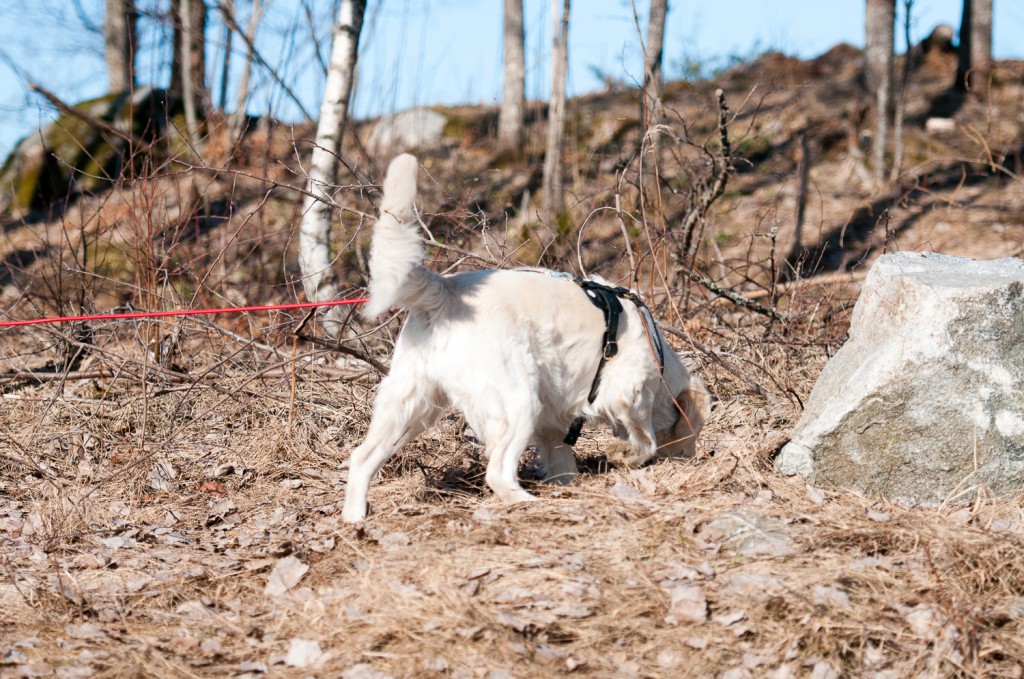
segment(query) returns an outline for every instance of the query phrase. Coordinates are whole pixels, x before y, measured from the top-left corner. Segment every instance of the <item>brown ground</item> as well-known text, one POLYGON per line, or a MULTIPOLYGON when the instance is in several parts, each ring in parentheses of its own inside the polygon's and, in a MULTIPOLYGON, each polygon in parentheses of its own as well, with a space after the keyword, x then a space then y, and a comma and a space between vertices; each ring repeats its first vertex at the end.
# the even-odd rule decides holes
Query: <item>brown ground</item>
MULTIPOLYGON (((688 189, 707 169, 694 146, 662 137, 659 194, 641 202, 634 187, 654 185, 635 157, 639 139, 632 94, 611 92, 575 101, 569 177, 573 224, 585 224, 581 257, 588 270, 621 277, 628 269, 622 230, 632 238, 643 288, 680 349, 719 399, 695 461, 668 461, 640 470, 611 469, 603 455, 608 433, 589 429, 578 447, 584 472, 578 484, 558 489, 531 483, 542 502, 504 508, 485 490, 479 453, 454 413, 389 464, 371 490, 371 518, 358 530, 339 523, 346 454, 363 433, 378 374, 365 361, 290 339, 301 316, 272 315, 93 325, 92 334, 41 326, 0 334, 0 609, 0 676, 522 676, 881 677, 1024 676, 1024 498, 994 499, 979 488, 971 504, 912 510, 779 477, 770 466, 828 356, 841 344, 863 272, 882 250, 923 249, 984 258, 1020 255, 1024 246, 1024 193, 1020 182, 1022 67, 1001 63, 990 98, 970 100, 955 113, 955 131, 928 133, 924 120, 948 108, 949 59, 931 56, 915 72, 908 104, 907 156, 901 177, 879 189, 870 183, 860 155, 871 126, 856 86, 857 55, 841 47, 813 63, 769 55, 712 83, 669 86, 670 129, 685 139, 716 149, 711 92, 721 86, 730 100, 736 169, 702 236, 698 267, 717 282, 777 311, 774 319, 746 311, 661 271, 670 269, 688 189), (799 277, 787 283, 799 189, 800 135, 807 133, 811 168, 799 277), (610 209, 619 197, 624 227, 610 209)), ((231 166, 281 183, 275 187, 236 173, 173 169, 74 201, 56 218, 32 215, 3 224, 0 302, 13 318, 131 303, 145 309, 294 300, 292 244, 298 165, 287 129, 251 135, 231 166)), ((437 237, 436 266, 479 266, 477 259, 577 268, 577 232, 523 218, 524 190, 537 194, 535 142, 524 160, 495 157, 485 136, 492 112, 460 108, 444 145, 424 151, 424 218, 437 237)), ((356 291, 375 194, 360 185, 384 163, 352 151, 353 175, 343 180, 338 272, 356 291)), ((379 330, 353 319, 348 346, 385 360, 400 317, 379 330)))

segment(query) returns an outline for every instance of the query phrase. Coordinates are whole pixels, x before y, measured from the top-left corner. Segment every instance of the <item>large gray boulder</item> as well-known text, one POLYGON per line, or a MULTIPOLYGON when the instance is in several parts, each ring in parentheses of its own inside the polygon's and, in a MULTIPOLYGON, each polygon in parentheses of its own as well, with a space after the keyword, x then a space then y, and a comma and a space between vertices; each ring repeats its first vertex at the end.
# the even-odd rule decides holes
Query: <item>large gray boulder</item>
POLYGON ((379 153, 402 151, 431 147, 440 142, 448 120, 445 115, 429 108, 417 107, 382 117, 372 127, 367 142, 368 147, 379 153))
POLYGON ((814 388, 791 439, 775 461, 777 471, 802 475, 816 485, 842 487, 911 504, 934 505, 947 501, 970 500, 979 483, 998 496, 1007 496, 1024 489, 1024 261, 1017 259, 979 261, 934 254, 900 253, 881 256, 869 273, 853 314, 849 340, 826 365, 814 388))

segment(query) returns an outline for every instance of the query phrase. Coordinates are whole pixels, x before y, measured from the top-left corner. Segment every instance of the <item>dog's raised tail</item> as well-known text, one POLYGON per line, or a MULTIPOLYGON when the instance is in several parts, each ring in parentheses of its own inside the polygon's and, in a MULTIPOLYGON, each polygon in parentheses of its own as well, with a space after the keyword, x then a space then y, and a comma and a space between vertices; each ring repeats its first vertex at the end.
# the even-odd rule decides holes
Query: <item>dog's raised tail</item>
POLYGON ((385 178, 379 218, 374 228, 369 261, 370 274, 369 293, 370 300, 363 308, 363 313, 372 318, 395 306, 412 310, 434 308, 443 303, 444 291, 443 278, 423 265, 424 250, 418 227, 414 209, 417 187, 418 161, 411 154, 401 154, 391 161, 385 178))

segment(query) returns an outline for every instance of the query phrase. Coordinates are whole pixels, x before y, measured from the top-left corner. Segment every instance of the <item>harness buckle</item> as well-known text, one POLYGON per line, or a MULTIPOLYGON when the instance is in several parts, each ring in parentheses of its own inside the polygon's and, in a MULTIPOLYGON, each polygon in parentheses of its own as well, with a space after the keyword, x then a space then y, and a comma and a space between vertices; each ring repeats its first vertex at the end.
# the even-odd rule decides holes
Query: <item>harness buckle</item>
POLYGON ((616 341, 612 340, 605 344, 604 349, 603 355, 603 359, 606 360, 610 359, 616 355, 618 350, 616 341))

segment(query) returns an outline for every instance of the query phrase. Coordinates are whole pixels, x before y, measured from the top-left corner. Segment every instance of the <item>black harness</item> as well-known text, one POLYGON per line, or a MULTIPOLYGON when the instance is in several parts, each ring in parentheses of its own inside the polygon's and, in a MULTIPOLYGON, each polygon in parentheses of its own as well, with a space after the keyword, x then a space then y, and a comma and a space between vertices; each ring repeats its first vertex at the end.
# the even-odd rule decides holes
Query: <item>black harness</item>
MULTIPOLYGON (((626 299, 632 302, 637 308, 647 329, 648 335, 657 354, 660 372, 664 373, 664 348, 655 327, 654 319, 645 304, 635 293, 621 286, 610 286, 566 274, 559 274, 582 288, 590 302, 601 310, 605 321, 602 354, 588 397, 588 403, 593 403, 597 396, 603 368, 606 362, 618 353, 617 338, 619 317, 623 310, 620 299, 626 299)), ((578 440, 585 418, 580 415, 574 419, 564 440, 565 445, 573 446, 578 440)))

